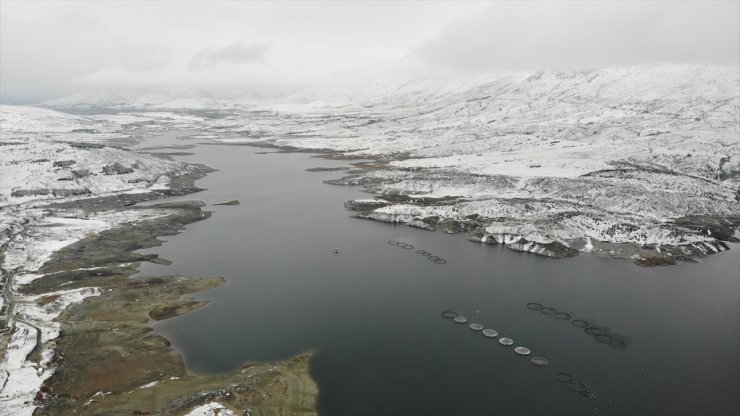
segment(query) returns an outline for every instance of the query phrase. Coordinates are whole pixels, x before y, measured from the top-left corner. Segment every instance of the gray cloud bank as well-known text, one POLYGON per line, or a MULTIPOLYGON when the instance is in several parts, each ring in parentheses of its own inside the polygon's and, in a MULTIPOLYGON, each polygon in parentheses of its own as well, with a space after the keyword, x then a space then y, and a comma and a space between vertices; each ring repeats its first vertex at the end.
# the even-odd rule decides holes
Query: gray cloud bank
POLYGON ((269 45, 256 43, 248 45, 244 45, 241 41, 221 48, 216 48, 210 47, 202 50, 194 55, 190 60, 188 64, 189 69, 201 70, 219 63, 226 62, 236 64, 261 63, 265 63, 265 55, 269 49, 269 45))
POLYGON ((740 2, 736 1, 620 1, 576 1, 564 2, 525 1, 496 3, 484 13, 455 22, 413 51, 420 57, 433 65, 453 71, 479 71, 551 68, 658 63, 688 63, 737 64, 740 60, 740 2))
POLYGON ((297 85, 465 75, 469 73, 664 63, 738 64, 740 60, 740 1, 670 1, 515 1, 483 2, 424 1, 398 2, 321 2, 149 1, 145 2, 39 1, 0 1, 0 103, 28 103, 88 89, 111 86, 184 85, 297 85))

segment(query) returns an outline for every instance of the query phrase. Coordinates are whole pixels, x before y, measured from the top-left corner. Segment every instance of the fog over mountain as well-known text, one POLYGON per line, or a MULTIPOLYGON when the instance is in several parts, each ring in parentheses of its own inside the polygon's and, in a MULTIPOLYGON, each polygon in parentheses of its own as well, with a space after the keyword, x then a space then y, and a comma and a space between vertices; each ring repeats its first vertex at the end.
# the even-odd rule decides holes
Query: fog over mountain
POLYGON ((514 71, 667 63, 734 64, 740 60, 740 3, 734 1, 550 2, 327 2, 185 2, 176 6, 171 2, 5 2, 0 3, 0 97, 3 103, 32 103, 90 89, 114 86, 265 86, 345 84, 378 80, 402 80, 514 71))

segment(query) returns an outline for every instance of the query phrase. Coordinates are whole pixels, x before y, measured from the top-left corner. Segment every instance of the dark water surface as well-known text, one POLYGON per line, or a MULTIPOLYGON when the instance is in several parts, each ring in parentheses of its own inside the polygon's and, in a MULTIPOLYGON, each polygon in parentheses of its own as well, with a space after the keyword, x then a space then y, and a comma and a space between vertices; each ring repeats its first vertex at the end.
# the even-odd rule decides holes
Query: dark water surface
MULTIPOLYGON (((265 150, 242 146, 201 145, 192 150, 197 155, 178 158, 220 169, 197 183, 208 190, 188 197, 212 204, 238 198, 240 206, 208 206, 214 217, 188 226, 188 230, 150 251, 175 262, 170 266, 144 264, 142 274, 176 273, 199 276, 225 276, 228 284, 197 296, 212 301, 206 307, 178 318, 164 321, 156 326, 184 354, 189 370, 205 374, 235 369, 246 361, 271 361, 314 350, 310 372, 320 387, 319 410, 321 415, 569 415, 592 414, 627 415, 734 415, 739 413, 740 305, 740 249, 713 256, 700 263, 663 268, 639 268, 630 262, 583 255, 567 260, 555 260, 467 242, 464 237, 349 218, 341 202, 367 196, 357 188, 323 185, 322 180, 338 177, 342 172, 306 173, 304 169, 319 166, 345 166, 347 162, 317 159, 308 154, 257 154, 265 150), (626 350, 616 350, 597 342, 582 329, 525 307, 528 302, 538 302, 587 320, 625 338, 626 350), (451 308, 515 341, 510 348, 439 315, 451 308), (598 396, 592 401, 553 379, 559 370, 572 374, 598 396), (415 252, 422 248, 447 259, 448 264, 436 265, 415 252), (550 365, 541 369, 528 362, 533 355, 548 358, 550 365), (388 245, 388 240, 401 240, 416 245, 414 251, 388 245), (525 346, 533 350, 530 358, 515 355, 513 346, 525 346)), ((143 144, 195 143, 199 140, 177 141, 173 132, 143 144)))

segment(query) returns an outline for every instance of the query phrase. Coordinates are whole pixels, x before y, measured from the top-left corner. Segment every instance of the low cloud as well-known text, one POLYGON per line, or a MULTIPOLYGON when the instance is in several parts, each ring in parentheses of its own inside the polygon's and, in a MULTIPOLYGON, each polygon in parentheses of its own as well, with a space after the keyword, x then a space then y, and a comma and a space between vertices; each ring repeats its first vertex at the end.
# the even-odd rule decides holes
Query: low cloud
POLYGON ((414 54, 435 68, 452 72, 487 72, 499 70, 530 70, 542 68, 565 68, 613 65, 617 66, 658 63, 688 63, 737 64, 740 59, 740 4, 736 1, 642 1, 638 2, 594 1, 536 1, 520 2, 506 1, 492 4, 488 10, 477 15, 461 19, 449 25, 436 36, 414 49, 414 54))
POLYGON ((331 7, 319 2, 216 2, 201 0, 174 2, 0 1, 0 102, 29 103, 97 86, 138 85, 267 85, 364 82, 376 79, 405 79, 529 69, 678 62, 736 64, 740 61, 740 1, 719 1, 668 0, 614 1, 545 0, 484 2, 480 1, 332 2, 331 7))
POLYGON ((241 41, 221 48, 208 47, 195 54, 190 60, 187 67, 192 70, 200 70, 212 67, 221 63, 244 64, 261 64, 265 62, 265 56, 270 48, 267 44, 256 43, 244 45, 241 41))

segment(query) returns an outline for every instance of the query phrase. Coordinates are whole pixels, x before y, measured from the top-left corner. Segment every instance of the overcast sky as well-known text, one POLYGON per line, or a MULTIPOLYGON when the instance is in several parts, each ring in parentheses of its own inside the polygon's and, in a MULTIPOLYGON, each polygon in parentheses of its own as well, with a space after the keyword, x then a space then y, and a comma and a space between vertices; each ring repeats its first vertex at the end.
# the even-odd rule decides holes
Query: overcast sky
POLYGON ((661 63, 740 64, 740 0, 716 1, 619 1, 389 2, 298 2, 96 1, 49 1, 45 2, 0 0, 0 99, 4 102, 31 102, 101 86, 140 85, 216 85, 289 84, 366 81, 375 79, 450 76, 502 71, 661 63))

